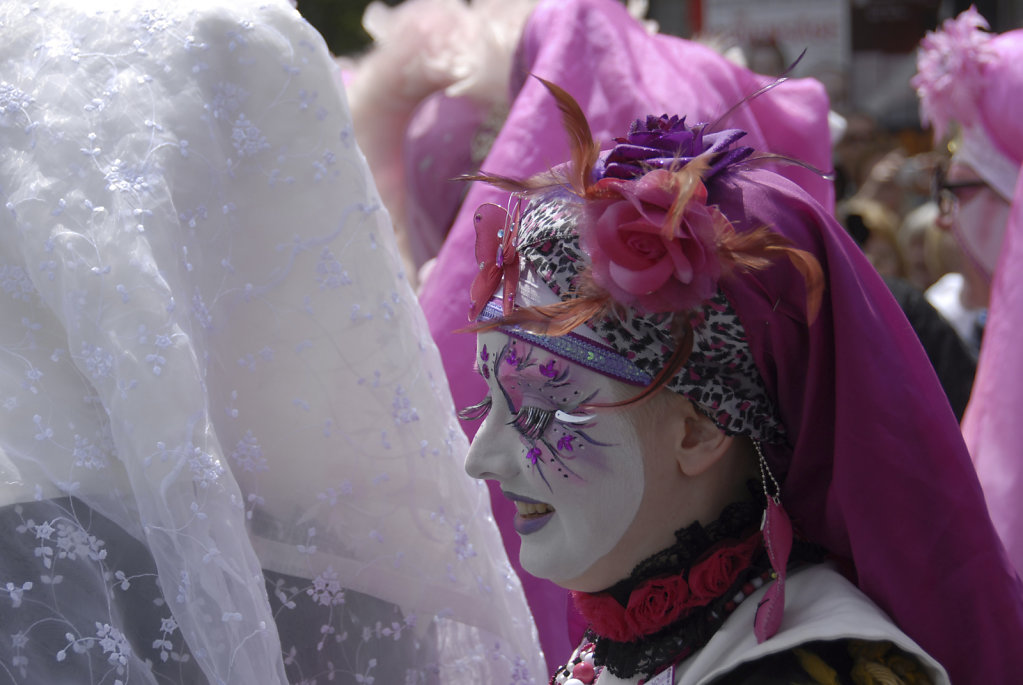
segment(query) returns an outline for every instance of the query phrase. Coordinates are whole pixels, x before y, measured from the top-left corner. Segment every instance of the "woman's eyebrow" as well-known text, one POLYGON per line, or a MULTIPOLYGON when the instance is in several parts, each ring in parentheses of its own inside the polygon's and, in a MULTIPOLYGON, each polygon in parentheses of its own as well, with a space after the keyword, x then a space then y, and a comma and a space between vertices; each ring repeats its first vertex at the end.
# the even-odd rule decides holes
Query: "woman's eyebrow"
POLYGON ((495 361, 495 372, 498 378, 503 382, 514 380, 516 383, 527 386, 532 389, 538 390, 550 384, 551 379, 543 374, 537 364, 533 363, 525 365, 513 365, 495 361))

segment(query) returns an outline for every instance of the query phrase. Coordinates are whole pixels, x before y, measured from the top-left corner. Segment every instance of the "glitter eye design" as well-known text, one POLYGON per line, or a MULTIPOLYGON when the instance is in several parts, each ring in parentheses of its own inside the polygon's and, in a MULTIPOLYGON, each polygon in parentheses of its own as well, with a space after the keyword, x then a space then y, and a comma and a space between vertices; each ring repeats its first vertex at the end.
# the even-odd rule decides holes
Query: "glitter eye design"
POLYGON ((591 414, 572 414, 565 411, 528 406, 523 406, 509 423, 526 441, 528 448, 526 453, 527 467, 534 469, 547 486, 552 489, 545 466, 559 473, 566 479, 572 476, 582 480, 567 463, 579 456, 576 450, 582 450, 586 445, 609 446, 590 437, 585 429, 593 427, 596 416, 591 414))
MULTIPOLYGON (((595 426, 596 415, 583 409, 596 397, 596 390, 587 396, 580 393, 580 389, 569 379, 572 365, 551 357, 541 364, 534 356, 534 349, 528 346, 525 350, 519 350, 515 341, 511 341, 498 352, 493 352, 483 345, 477 359, 476 370, 486 379, 496 385, 511 417, 506 425, 511 427, 521 436, 525 449, 526 469, 533 470, 549 488, 553 489, 547 476, 559 473, 565 479, 573 477, 580 481, 584 480, 567 463, 584 454, 587 445, 607 447, 612 445, 595 440, 587 431, 595 426), (522 399, 514 389, 505 386, 498 371, 505 363, 519 373, 534 366, 542 381, 533 391, 541 393, 545 403, 566 408, 557 409, 521 404, 522 399)), ((488 416, 493 405, 493 397, 489 395, 480 402, 461 410, 458 415, 461 420, 482 420, 488 416)))
MULTIPOLYGON (((552 421, 569 426, 588 424, 596 417, 591 414, 571 414, 561 410, 544 409, 530 406, 525 406, 520 409, 510 424, 514 426, 519 433, 528 439, 535 441, 543 438, 552 421)), ((563 436, 558 442, 559 449, 563 449, 563 445, 568 445, 570 452, 571 436, 563 436)))

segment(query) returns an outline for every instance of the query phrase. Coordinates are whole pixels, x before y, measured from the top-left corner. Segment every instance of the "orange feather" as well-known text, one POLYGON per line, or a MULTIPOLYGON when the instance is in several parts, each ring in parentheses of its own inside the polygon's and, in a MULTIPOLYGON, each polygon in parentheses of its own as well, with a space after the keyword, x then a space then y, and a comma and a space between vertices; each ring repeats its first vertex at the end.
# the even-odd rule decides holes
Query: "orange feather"
POLYGON ((470 327, 469 330, 489 330, 502 326, 518 326, 536 334, 554 337, 564 335, 604 313, 609 305, 610 297, 606 293, 573 298, 549 305, 518 308, 514 312, 495 320, 480 323, 470 327))
POLYGON ((702 185, 702 174, 708 167, 708 160, 702 156, 694 159, 688 164, 679 169, 672 172, 673 189, 676 195, 670 207, 665 224, 662 229, 665 238, 670 240, 676 226, 680 223, 686 207, 695 193, 702 185))
POLYGON ((571 188, 580 196, 584 196, 589 185, 592 172, 600 153, 599 143, 593 138, 588 122, 580 106, 570 94, 555 84, 534 75, 554 97, 562 118, 562 123, 570 140, 571 162, 568 180, 571 188))
POLYGON ((747 271, 765 269, 782 256, 786 257, 801 274, 805 282, 807 293, 806 309, 809 323, 814 321, 819 312, 824 288, 824 280, 823 271, 816 257, 807 251, 794 247, 789 241, 766 226, 762 226, 753 230, 741 233, 735 232, 719 234, 719 254, 725 264, 747 271))

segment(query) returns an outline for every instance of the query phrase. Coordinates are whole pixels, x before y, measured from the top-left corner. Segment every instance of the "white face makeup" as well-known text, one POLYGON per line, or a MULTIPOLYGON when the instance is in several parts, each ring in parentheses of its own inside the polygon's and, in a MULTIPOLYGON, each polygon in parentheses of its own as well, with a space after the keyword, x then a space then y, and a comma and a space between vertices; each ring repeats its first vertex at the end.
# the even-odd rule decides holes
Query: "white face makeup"
MULTIPOLYGON (((975 187, 969 187, 956 191, 958 206, 954 218, 956 232, 964 250, 989 280, 995 271, 1010 213, 1010 205, 989 186, 983 185, 975 187)), ((969 165, 953 162, 950 166, 946 177, 949 183, 973 182, 981 179, 969 165)))
MULTIPOLYGON (((634 409, 586 410, 582 404, 614 402, 634 394, 637 390, 497 331, 478 335, 477 367, 489 384, 489 414, 475 438, 466 461, 466 471, 475 478, 497 480, 503 492, 518 505, 514 524, 522 539, 520 562, 528 572, 576 589, 584 589, 574 580, 587 576, 600 585, 601 564, 617 564, 627 575, 636 559, 615 560, 629 545, 625 537, 645 498, 643 448, 635 424, 634 409)), ((607 585, 619 579, 620 570, 608 570, 607 585)))

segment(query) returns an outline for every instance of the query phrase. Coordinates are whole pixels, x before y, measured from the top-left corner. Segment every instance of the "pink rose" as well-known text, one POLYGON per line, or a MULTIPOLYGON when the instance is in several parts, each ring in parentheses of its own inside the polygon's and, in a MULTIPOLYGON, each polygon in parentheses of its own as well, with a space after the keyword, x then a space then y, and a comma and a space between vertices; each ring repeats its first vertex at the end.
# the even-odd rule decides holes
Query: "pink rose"
POLYGON ((715 294, 721 269, 716 253, 718 228, 729 226, 726 218, 715 208, 706 206, 706 188, 701 184, 686 205, 679 220, 670 225, 669 211, 676 196, 674 174, 664 170, 655 170, 633 180, 606 178, 597 183, 599 198, 586 203, 590 226, 581 235, 582 248, 591 256, 593 274, 598 285, 608 291, 614 299, 646 313, 677 311, 695 307, 715 294))
POLYGON ((656 579, 643 583, 631 593, 626 610, 626 620, 637 637, 652 634, 676 621, 688 608, 689 589, 684 579, 678 576, 668 578, 656 579))
POLYGON ((688 581, 693 605, 702 606, 718 598, 734 584, 740 572, 749 567, 755 546, 759 543, 759 535, 737 546, 718 549, 705 559, 691 568, 688 581))

